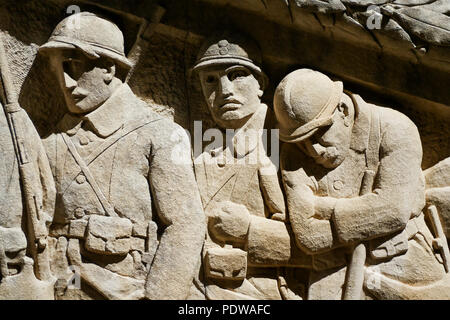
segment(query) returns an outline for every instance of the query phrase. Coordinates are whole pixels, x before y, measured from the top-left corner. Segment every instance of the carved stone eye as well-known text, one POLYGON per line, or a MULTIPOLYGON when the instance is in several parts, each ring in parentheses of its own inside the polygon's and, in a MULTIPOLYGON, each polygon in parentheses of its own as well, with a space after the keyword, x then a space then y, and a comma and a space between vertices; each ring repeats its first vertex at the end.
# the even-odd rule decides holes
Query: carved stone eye
POLYGON ((216 78, 212 75, 210 75, 206 77, 206 83, 211 84, 213 84, 216 80, 216 78))

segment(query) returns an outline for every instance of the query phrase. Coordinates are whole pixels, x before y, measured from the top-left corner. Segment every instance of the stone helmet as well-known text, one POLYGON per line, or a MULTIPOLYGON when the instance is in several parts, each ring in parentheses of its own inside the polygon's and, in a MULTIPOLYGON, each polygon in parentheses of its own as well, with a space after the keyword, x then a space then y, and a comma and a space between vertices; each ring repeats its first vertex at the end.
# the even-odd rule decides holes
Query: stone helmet
POLYGON ((333 124, 332 116, 340 101, 343 93, 343 84, 339 81, 333 81, 328 77, 320 72, 308 69, 299 69, 287 75, 276 88, 274 96, 274 110, 280 130, 279 135, 281 141, 293 143, 299 142, 310 137, 321 127, 333 124))
POLYGON ((225 32, 225 33, 219 35, 215 35, 207 39, 201 47, 197 56, 196 62, 191 71, 197 71, 208 66, 224 64, 238 64, 247 67, 260 76, 262 82, 262 89, 266 87, 268 80, 261 68, 262 56, 260 48, 256 42, 251 38, 240 33, 225 32))
POLYGON ((65 18, 57 25, 50 37, 48 42, 43 45, 39 48, 39 52, 47 55, 56 50, 76 48, 81 50, 88 57, 94 59, 102 56, 111 58, 126 70, 131 68, 132 64, 126 57, 124 51, 124 39, 122 31, 112 22, 98 15, 88 12, 80 12, 65 18))

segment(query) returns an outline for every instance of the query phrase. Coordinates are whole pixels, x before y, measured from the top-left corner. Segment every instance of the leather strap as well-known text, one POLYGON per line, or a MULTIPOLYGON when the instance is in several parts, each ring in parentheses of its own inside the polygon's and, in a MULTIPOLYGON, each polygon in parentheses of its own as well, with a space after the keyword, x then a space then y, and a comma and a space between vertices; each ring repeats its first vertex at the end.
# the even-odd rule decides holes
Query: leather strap
POLYGON ((101 190, 96 181, 85 162, 79 154, 75 146, 71 140, 66 133, 62 133, 63 139, 67 146, 69 151, 72 155, 94 191, 97 197, 104 209, 107 215, 113 217, 118 217, 113 207, 107 199, 101 190))
MULTIPOLYGON (((156 119, 143 119, 145 120, 140 119, 135 121, 133 121, 123 127, 123 129, 116 134, 112 135, 107 139, 87 157, 85 161, 86 165, 88 165, 104 152, 106 150, 117 142, 121 139, 129 134, 134 131, 148 124, 162 119, 158 118, 156 119)), ((71 182, 77 177, 80 172, 81 171, 77 170, 73 174, 67 181, 71 182)), ((69 184, 66 188, 70 187, 70 182, 69 184)))

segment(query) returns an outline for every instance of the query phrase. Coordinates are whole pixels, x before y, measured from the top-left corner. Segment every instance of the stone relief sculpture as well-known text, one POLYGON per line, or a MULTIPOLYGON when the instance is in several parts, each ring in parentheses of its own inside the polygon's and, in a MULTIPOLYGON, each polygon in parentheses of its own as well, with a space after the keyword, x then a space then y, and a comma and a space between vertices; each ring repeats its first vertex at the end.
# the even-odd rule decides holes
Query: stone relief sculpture
POLYGON ((204 221, 200 198, 191 164, 176 164, 171 157, 174 144, 181 145, 189 158, 189 142, 186 135, 181 136, 180 141, 172 141, 171 136, 178 126, 152 112, 143 101, 137 98, 123 80, 131 65, 123 52, 123 36, 118 27, 107 19, 88 12, 78 13, 80 29, 71 28, 67 18, 58 24, 48 42, 40 47, 40 52, 48 56, 54 73, 64 94, 68 112, 56 126, 56 131, 44 140, 57 190, 55 214, 50 229, 54 262, 52 270, 59 281, 56 287, 58 298, 83 299, 89 297, 115 299, 182 299, 187 297, 203 242, 204 221), (66 290, 68 265, 78 268, 82 283, 80 290, 66 290))
POLYGON ((335 257, 346 253, 338 249, 347 248, 352 254, 349 264, 336 263, 331 269, 311 273, 308 295, 308 299, 360 299, 366 296, 381 299, 448 299, 450 282, 441 258, 435 253, 433 244, 435 240, 425 221, 424 215, 425 195, 424 180, 421 168, 422 152, 419 135, 415 126, 408 118, 396 111, 367 103, 359 96, 343 89, 342 82, 332 81, 322 73, 308 69, 301 69, 288 74, 278 86, 274 98, 274 110, 280 125, 280 139, 286 142, 281 151, 281 167, 289 214, 297 245, 310 256, 336 250, 335 257))
MULTIPOLYGON (((237 2, 201 0, 189 0, 189 14, 180 14, 187 4, 161 0, 151 4, 99 3, 61 20, 59 0, 54 0, 42 15, 50 29, 21 38, 15 19, 0 20, 0 288, 0 299, 207 299, 211 300, 280 299, 289 300, 346 299, 450 299, 450 159, 448 153, 446 96, 435 83, 445 83, 450 39, 448 0, 314 0, 237 2), (23 78, 36 76, 30 70, 42 63, 59 86, 45 88, 63 97, 64 116, 58 121, 49 121, 51 134, 42 133, 36 98, 28 105, 23 78), (214 127, 190 142, 184 128, 199 118, 213 120, 214 127), (223 32, 222 17, 241 22, 244 31, 223 32), (381 106, 384 101, 401 101, 399 111, 381 106), (375 68, 360 66, 376 54, 375 68), (359 67, 347 73, 348 61, 358 60, 359 67), (367 21, 376 18, 382 27, 368 28, 367 21), (433 145, 427 159, 422 154, 430 140, 433 145), (353 43, 361 34, 373 42, 353 43), (222 32, 212 37, 211 21, 222 32), (399 70, 398 80, 388 77, 399 70), (436 77, 428 86, 419 84, 436 77), (280 39, 269 38, 279 32, 280 39)), ((0 5, 0 18, 12 12, 0 5)))
POLYGON ((245 240, 251 216, 283 220, 285 216, 285 206, 275 166, 268 157, 263 142, 263 129, 267 127, 272 119, 269 108, 260 101, 268 79, 260 68, 261 58, 259 48, 253 40, 240 35, 230 33, 208 39, 200 50, 197 61, 192 70, 198 73, 205 99, 212 117, 224 135, 218 144, 211 146, 195 160, 195 171, 208 224, 208 231, 203 256, 206 286, 205 291, 206 297, 210 299, 243 299, 247 298, 270 299, 279 298, 276 269, 266 270, 264 275, 258 275, 247 263, 245 240), (226 129, 234 131, 226 134, 226 129))

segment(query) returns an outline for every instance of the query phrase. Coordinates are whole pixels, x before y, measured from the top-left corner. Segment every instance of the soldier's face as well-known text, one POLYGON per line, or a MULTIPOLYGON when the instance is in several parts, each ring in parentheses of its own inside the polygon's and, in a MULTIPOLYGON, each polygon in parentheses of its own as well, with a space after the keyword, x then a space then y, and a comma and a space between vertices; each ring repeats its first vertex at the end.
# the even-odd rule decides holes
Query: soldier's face
POLYGON ((349 151, 351 136, 351 131, 352 127, 349 120, 343 120, 350 116, 344 114, 342 110, 338 107, 333 116, 333 123, 329 126, 320 128, 313 136, 299 143, 300 148, 309 156, 313 158, 316 163, 324 167, 329 169, 338 167, 345 159, 349 151))
POLYGON ((225 128, 237 129, 243 126, 248 119, 255 113, 260 106, 260 99, 263 93, 261 89, 258 81, 249 69, 240 65, 230 65, 228 66, 219 65, 206 68, 200 71, 199 74, 203 92, 205 98, 212 116, 215 121, 220 127, 225 128))
POLYGON ((114 76, 115 68, 113 62, 103 58, 93 60, 85 56, 81 51, 75 50, 64 50, 54 62, 53 66, 56 71, 59 82, 63 92, 68 109, 71 113, 80 114, 87 113, 96 109, 111 96, 112 92, 108 85, 114 76))

